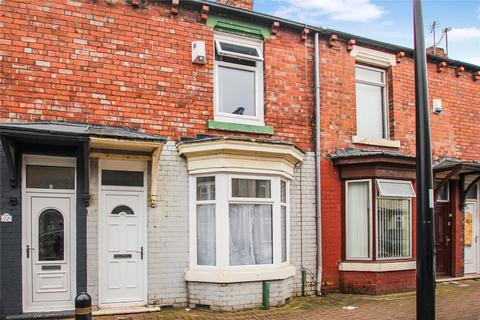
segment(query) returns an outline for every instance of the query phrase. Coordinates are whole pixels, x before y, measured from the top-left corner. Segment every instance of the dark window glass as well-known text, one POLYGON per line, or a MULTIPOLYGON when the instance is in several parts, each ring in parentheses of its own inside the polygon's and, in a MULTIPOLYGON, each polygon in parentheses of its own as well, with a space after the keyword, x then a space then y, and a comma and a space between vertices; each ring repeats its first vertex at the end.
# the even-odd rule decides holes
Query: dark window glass
POLYGON ((271 198, 271 191, 270 180, 243 179, 234 178, 232 181, 232 197, 257 198, 271 198))
POLYGON ((62 215, 59 211, 52 209, 47 209, 40 214, 38 227, 39 229, 38 235, 39 239, 39 261, 47 261, 64 260, 64 220, 62 215))
POLYGON ((119 186, 125 186, 142 187, 144 184, 143 178, 144 174, 143 172, 131 171, 107 170, 102 170, 102 185, 119 186))
POLYGON ((198 177, 197 180, 197 201, 208 200, 215 200, 215 177, 198 177))
POLYGON ((286 183, 285 181, 281 181, 281 201, 282 203, 286 203, 286 183))
POLYGON ((123 213, 127 214, 128 215, 134 215, 134 213, 132 209, 127 206, 118 206, 112 210, 111 214, 113 215, 117 215, 123 213))
POLYGON ((259 55, 256 48, 244 46, 239 45, 230 43, 222 42, 220 42, 221 49, 227 51, 231 51, 231 52, 240 54, 247 55, 255 57, 259 57, 259 55))
POLYGON ((246 66, 255 67, 256 67, 256 61, 249 60, 237 58, 226 56, 220 56, 215 49, 215 60, 217 61, 221 61, 229 63, 237 64, 246 66))
POLYGON ((42 166, 37 165, 26 165, 26 187, 29 188, 60 189, 75 189, 75 168, 71 167, 42 166))
MULTIPOLYGON (((449 201, 449 182, 447 182, 440 190, 438 194, 437 200, 440 201, 446 202, 449 201)), ((436 180, 435 183, 435 188, 440 182, 440 180, 436 180)))
POLYGON ((477 185, 474 185, 469 191, 466 196, 467 199, 477 199, 477 185))

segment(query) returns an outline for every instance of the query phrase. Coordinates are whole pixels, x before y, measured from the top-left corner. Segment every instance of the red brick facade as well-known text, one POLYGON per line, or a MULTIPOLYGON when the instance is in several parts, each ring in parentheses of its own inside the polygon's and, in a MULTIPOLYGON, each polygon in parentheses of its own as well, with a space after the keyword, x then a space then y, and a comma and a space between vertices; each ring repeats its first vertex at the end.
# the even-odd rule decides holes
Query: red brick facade
MULTIPOLYGON (((219 135, 225 133, 207 130, 206 122, 213 119, 213 29, 198 21, 198 12, 180 8, 178 15, 172 15, 168 4, 149 4, 146 9, 135 9, 122 3, 112 7, 101 1, 8 1, 4 2, 0 19, 4 29, 1 40, 3 58, 0 62, 3 74, 0 121, 5 122, 45 120, 79 122, 116 126, 126 126, 178 140, 183 136, 191 137, 201 134, 219 135), (197 65, 191 63, 191 43, 196 40, 206 41, 207 65, 197 65)), ((255 136, 290 141, 307 150, 311 150, 312 142, 313 93, 305 87, 312 87, 312 50, 302 42, 298 33, 285 29, 264 43, 265 57, 265 123, 275 128, 275 136, 255 136), (304 61, 308 53, 309 61, 304 61)))
MULTIPOLYGON (((199 10, 180 6, 176 15, 172 15, 170 3, 149 4, 144 8, 133 8, 122 2, 110 5, 102 1, 75 0, 41 1, 4 0, 1 8, 0 23, 4 31, 0 34, 1 68, 0 122, 29 122, 39 120, 77 122, 137 128, 141 131, 158 134, 174 140, 199 134, 222 135, 228 133, 207 129, 207 120, 213 120, 213 29, 201 20, 199 10), (191 41, 202 40, 206 44, 207 62, 204 66, 191 63, 191 41)), ((321 142, 323 257, 323 281, 325 290, 361 291, 371 293, 398 291, 415 287, 414 271, 377 273, 359 272, 339 272, 339 264, 342 259, 342 199, 339 172, 329 158, 329 154, 348 147, 378 149, 383 148, 353 144, 352 136, 356 134, 355 60, 346 49, 346 39, 338 41, 331 48, 326 37, 320 40, 321 142)), ((274 136, 248 134, 251 136, 292 142, 307 151, 314 151, 313 44, 311 33, 306 42, 301 40, 301 30, 281 26, 277 34, 264 41, 264 84, 265 124, 275 127, 274 136)), ((430 99, 442 99, 444 112, 431 115, 434 158, 447 157, 470 161, 480 159, 480 140, 478 125, 480 98, 480 81, 473 81, 471 71, 458 74, 452 66, 439 73, 436 63, 428 63, 430 99)), ((414 65, 411 57, 406 57, 389 69, 390 137, 400 141, 400 149, 384 148, 411 155, 415 154, 415 132, 414 65)), ((461 275, 463 267, 462 220, 461 211, 455 212, 454 275, 461 275)), ((241 8, 247 8, 253 1, 242 1, 241 8)))
MULTIPOLYGON (((339 149, 350 147, 396 151, 415 156, 415 108, 414 63, 412 58, 403 58, 396 66, 390 67, 387 73, 389 79, 388 95, 391 139, 400 141, 400 148, 385 148, 351 143, 353 137, 356 133, 355 58, 351 57, 346 49, 346 42, 337 42, 335 47, 329 47, 327 41, 322 41, 321 50, 321 135, 322 161, 322 212, 323 242, 323 287, 325 291, 342 289, 341 290, 372 293, 380 293, 398 290, 402 286, 415 289, 415 272, 389 272, 384 275, 364 272, 338 272, 338 265, 342 259, 341 246, 344 236, 341 232, 342 202, 340 193, 341 183, 339 172, 329 159, 329 154, 339 149)), ((477 128, 478 111, 475 106, 480 105, 480 82, 472 80, 472 74, 465 72, 456 77, 455 68, 450 67, 439 73, 436 64, 429 63, 428 68, 430 101, 441 98, 444 110, 439 114, 430 113, 433 151, 434 159, 445 157, 471 161, 480 159, 480 139, 477 128)), ((463 275, 463 215, 459 207, 459 189, 455 188, 453 193, 457 197, 451 201, 456 209, 454 213, 452 275, 457 276, 463 275)))

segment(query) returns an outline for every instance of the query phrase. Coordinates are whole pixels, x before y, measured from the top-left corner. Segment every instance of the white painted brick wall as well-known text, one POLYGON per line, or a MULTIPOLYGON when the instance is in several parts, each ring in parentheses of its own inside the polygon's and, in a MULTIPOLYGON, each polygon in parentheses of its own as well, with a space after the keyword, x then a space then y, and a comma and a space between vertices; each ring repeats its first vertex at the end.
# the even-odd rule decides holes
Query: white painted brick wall
POLYGON ((301 274, 300 270, 302 266, 307 270, 307 279, 306 294, 315 294, 315 283, 316 253, 316 232, 315 209, 315 162, 314 153, 307 153, 306 157, 303 163, 295 168, 294 174, 294 178, 291 182, 291 243, 291 262, 297 269, 294 282, 294 291, 295 295, 301 295, 301 274))
POLYGON ((186 284, 184 278, 184 271, 188 264, 189 253, 188 224, 188 174, 186 166, 186 160, 179 156, 174 142, 170 141, 165 144, 161 155, 158 179, 157 208, 148 208, 148 240, 149 244, 148 285, 148 299, 150 303, 165 305, 183 306, 187 303, 186 284))
POLYGON ((90 181, 89 186, 90 200, 90 204, 88 208, 87 225, 87 289, 92 298, 92 306, 98 305, 98 159, 92 158, 90 161, 90 181))
MULTIPOLYGON (((200 305, 204 305, 208 306, 213 310, 231 311, 258 307, 262 305, 262 282, 252 282, 224 284, 209 283, 193 282, 189 282, 188 287, 190 307, 197 307, 200 305)), ((293 277, 284 280, 270 281, 270 297, 269 302, 270 306, 280 306, 286 303, 292 295, 293 289, 293 277)))

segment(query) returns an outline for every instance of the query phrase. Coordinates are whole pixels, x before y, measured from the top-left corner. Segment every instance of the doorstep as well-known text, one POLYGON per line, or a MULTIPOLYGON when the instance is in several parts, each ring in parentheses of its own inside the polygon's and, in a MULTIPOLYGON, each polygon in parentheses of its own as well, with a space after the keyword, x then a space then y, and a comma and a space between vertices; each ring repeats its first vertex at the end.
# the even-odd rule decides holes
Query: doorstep
POLYGON ((160 306, 140 306, 136 307, 123 307, 105 308, 101 308, 92 312, 92 315, 95 316, 116 315, 121 314, 127 314, 144 313, 160 311, 161 310, 160 306))
POLYGON ((441 276, 437 278, 436 277, 436 282, 438 283, 454 281, 469 280, 476 279, 480 279, 480 274, 468 274, 461 277, 457 277, 441 276))

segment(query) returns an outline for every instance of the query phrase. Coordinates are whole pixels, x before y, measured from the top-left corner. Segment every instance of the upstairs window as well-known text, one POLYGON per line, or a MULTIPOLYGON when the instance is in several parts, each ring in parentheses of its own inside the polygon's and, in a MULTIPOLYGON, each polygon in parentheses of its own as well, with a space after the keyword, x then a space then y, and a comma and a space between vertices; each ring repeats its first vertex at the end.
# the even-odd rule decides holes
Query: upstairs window
POLYGON ((215 61, 214 66, 215 80, 215 120, 258 125, 264 125, 263 108, 263 47, 261 41, 232 35, 217 34, 215 37, 215 61))
MULTIPOLYGON (((439 191, 437 197, 436 201, 439 202, 449 202, 449 192, 450 194, 449 186, 449 182, 446 182, 439 191)), ((442 180, 435 180, 435 189, 441 181, 442 180)))
POLYGON ((357 136, 365 138, 388 138, 387 114, 386 91, 386 75, 385 70, 369 67, 362 65, 356 65, 356 112, 357 136))

